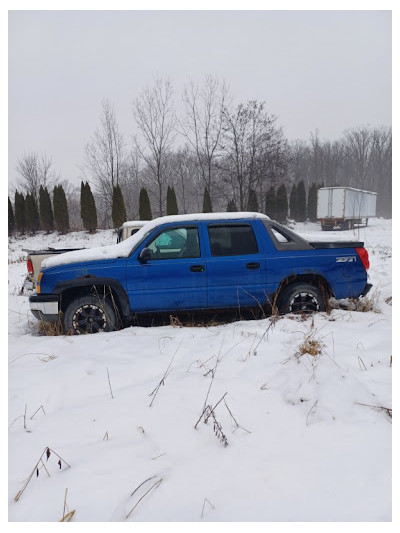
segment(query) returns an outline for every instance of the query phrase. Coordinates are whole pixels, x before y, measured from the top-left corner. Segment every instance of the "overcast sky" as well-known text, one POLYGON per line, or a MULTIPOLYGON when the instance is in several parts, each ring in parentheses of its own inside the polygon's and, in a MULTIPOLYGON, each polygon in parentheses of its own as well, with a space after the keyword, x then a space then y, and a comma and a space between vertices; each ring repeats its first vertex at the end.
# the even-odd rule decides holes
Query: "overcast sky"
POLYGON ((324 139, 337 139, 346 129, 362 125, 390 126, 392 122, 391 93, 391 11, 90 11, 10 11, 9 16, 9 180, 14 183, 18 156, 35 151, 52 157, 54 168, 65 178, 79 185, 81 175, 78 167, 82 163, 84 146, 98 126, 101 101, 108 97, 113 104, 121 130, 128 141, 135 130, 131 103, 156 75, 169 78, 174 88, 178 112, 183 86, 190 78, 201 81, 207 74, 225 79, 235 102, 255 99, 267 102, 268 110, 277 116, 287 138, 308 140, 317 128, 324 139))

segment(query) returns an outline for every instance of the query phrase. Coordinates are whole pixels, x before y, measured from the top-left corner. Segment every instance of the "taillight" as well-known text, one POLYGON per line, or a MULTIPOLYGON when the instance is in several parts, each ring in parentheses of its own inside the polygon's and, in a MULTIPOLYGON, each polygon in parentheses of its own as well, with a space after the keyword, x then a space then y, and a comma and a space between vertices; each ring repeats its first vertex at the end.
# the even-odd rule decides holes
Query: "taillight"
POLYGON ((28 259, 27 262, 27 269, 29 274, 32 275, 33 275, 34 270, 33 269, 33 265, 31 259, 28 259))
POLYGON ((369 262, 369 257, 368 252, 364 247, 360 247, 355 249, 360 258, 365 270, 368 270, 370 265, 369 262))

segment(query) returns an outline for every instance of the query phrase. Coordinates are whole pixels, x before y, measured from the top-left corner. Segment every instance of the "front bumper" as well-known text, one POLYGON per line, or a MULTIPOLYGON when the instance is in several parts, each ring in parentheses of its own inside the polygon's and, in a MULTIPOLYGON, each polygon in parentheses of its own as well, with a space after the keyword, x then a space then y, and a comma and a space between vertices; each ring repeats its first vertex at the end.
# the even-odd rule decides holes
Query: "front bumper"
POLYGON ((30 309, 32 313, 38 320, 42 320, 48 322, 57 322, 59 319, 59 295, 53 294, 37 294, 29 297, 30 309))

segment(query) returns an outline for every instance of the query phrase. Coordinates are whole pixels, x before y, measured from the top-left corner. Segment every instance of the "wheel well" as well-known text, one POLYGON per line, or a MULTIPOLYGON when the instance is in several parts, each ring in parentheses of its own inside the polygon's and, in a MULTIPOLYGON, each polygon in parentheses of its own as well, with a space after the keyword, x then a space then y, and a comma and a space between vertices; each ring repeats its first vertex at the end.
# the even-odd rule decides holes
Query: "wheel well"
POLYGON ((329 284, 326 279, 322 276, 317 274, 300 274, 286 277, 280 284, 274 296, 274 302, 278 302, 277 301, 283 289, 285 289, 290 286, 297 283, 308 283, 319 289, 323 297, 326 301, 333 296, 333 292, 329 284))
POLYGON ((82 296, 87 295, 97 296, 101 298, 105 297, 109 299, 116 310, 117 316, 121 317, 121 304, 117 292, 113 290, 113 288, 109 286, 101 284, 99 285, 94 284, 90 285, 77 286, 64 289, 61 293, 61 311, 64 312, 70 303, 75 299, 82 296))

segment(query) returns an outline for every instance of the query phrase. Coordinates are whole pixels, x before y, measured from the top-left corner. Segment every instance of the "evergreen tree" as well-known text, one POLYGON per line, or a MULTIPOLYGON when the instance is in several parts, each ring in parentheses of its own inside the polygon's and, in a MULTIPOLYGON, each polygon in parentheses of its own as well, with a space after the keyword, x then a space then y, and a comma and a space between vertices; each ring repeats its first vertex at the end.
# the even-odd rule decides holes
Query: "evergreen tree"
POLYGON ((267 214, 271 219, 275 219, 277 218, 276 209, 276 196, 275 189, 272 185, 267 192, 266 196, 265 205, 265 214, 267 214))
POLYGON ((152 214, 150 202, 146 188, 142 187, 140 191, 139 200, 139 219, 142 220, 152 220, 152 214))
POLYGON ((28 193, 25 199, 25 214, 26 226, 27 230, 34 233, 39 230, 40 226, 40 220, 38 207, 34 196, 28 193))
POLYGON ((287 192, 286 188, 283 183, 277 190, 276 199, 276 217, 277 221, 281 222, 285 222, 287 218, 288 212, 288 205, 287 192))
POLYGON ((302 222, 306 221, 307 217, 307 213, 306 194, 304 182, 305 181, 301 180, 298 185, 297 188, 297 220, 301 222, 302 222))
POLYGON ((88 225, 87 218, 87 212, 88 214, 87 205, 87 181, 86 184, 82 181, 81 183, 80 198, 80 214, 82 221, 83 226, 86 230, 88 225))
POLYGON ((249 195, 248 199, 247 210, 251 212, 258 212, 259 210, 257 195, 255 190, 251 188, 249 190, 249 195))
POLYGON ((167 215, 177 215, 178 213, 178 208, 176 196, 175 192, 174 187, 172 187, 168 186, 167 195, 167 215))
POLYGON ((317 186, 314 182, 309 189, 308 193, 307 214, 309 220, 313 222, 317 222, 317 206, 318 190, 317 186))
POLYGON ((203 199, 203 213, 211 213, 212 211, 212 205, 210 196, 209 191, 207 187, 205 187, 203 199))
POLYGON ((69 218, 67 201, 63 187, 60 185, 54 187, 53 197, 53 201, 54 215, 55 225, 58 231, 62 233, 69 231, 69 218))
MULTIPOLYGON (((97 214, 95 202, 94 197, 88 182, 86 182, 85 187, 85 205, 86 215, 85 219, 86 223, 85 229, 92 233, 96 230, 97 226, 97 214)), ((125 220, 126 218, 126 211, 125 213, 125 220)), ((125 204, 124 207, 125 210, 125 204)))
POLYGON ((234 200, 233 199, 229 201, 227 207, 227 212, 237 212, 238 210, 234 200))
POLYGON ((8 198, 8 234, 9 236, 12 235, 15 229, 15 222, 14 213, 13 209, 12 204, 9 197, 8 198))
POLYGON ((14 205, 15 211, 15 219, 16 229, 23 234, 26 230, 25 204, 25 200, 23 194, 16 191, 15 194, 15 201, 14 205))
POLYGON ((296 221, 298 220, 298 189, 296 185, 297 184, 293 184, 290 194, 289 202, 290 218, 296 221))
POLYGON ((121 189, 119 185, 113 186, 112 209, 112 217, 114 228, 119 228, 127 219, 125 206, 123 197, 121 189))
POLYGON ((48 232, 54 229, 54 222, 53 213, 50 196, 48 192, 47 187, 40 186, 39 195, 39 207, 40 217, 42 229, 48 232))

